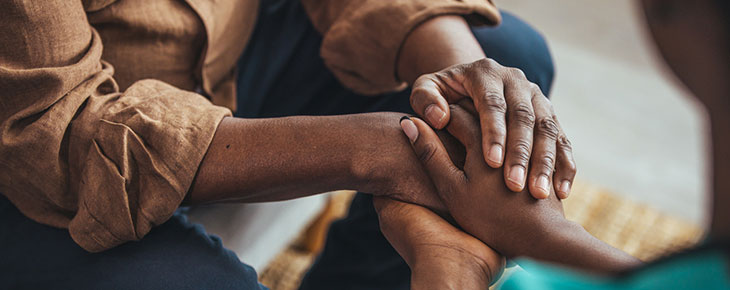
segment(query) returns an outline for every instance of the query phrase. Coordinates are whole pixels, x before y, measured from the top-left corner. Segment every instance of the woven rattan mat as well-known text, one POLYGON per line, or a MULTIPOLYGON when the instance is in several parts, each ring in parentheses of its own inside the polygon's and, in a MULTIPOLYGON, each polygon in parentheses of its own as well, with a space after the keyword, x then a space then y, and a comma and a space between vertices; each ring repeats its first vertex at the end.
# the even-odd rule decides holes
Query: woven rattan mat
MULTIPOLYGON (((564 202, 566 215, 570 219, 582 224, 587 230, 598 238, 645 261, 653 260, 664 255, 696 244, 702 237, 703 229, 698 226, 660 212, 648 206, 636 203, 596 187, 577 181, 572 190, 573 194, 564 202)), ((302 277, 313 261, 322 246, 327 227, 331 221, 345 215, 353 192, 337 192, 331 196, 330 202, 313 224, 306 230, 271 262, 260 274, 260 282, 274 290, 282 290, 297 289, 302 277)))

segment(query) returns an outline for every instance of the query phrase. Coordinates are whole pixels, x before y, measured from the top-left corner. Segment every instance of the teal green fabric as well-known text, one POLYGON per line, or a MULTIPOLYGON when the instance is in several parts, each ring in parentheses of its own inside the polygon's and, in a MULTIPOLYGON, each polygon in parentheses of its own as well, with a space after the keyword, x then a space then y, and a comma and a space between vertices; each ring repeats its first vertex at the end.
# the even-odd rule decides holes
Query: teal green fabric
POLYGON ((694 253, 688 253, 656 263, 618 278, 610 278, 591 275, 553 265, 541 263, 529 260, 518 260, 517 262, 523 269, 516 271, 505 279, 497 288, 503 290, 544 290, 563 289, 567 290, 580 289, 610 290, 615 289, 634 289, 638 290, 649 289, 730 289, 729 269, 724 252, 720 250, 707 250, 694 253))

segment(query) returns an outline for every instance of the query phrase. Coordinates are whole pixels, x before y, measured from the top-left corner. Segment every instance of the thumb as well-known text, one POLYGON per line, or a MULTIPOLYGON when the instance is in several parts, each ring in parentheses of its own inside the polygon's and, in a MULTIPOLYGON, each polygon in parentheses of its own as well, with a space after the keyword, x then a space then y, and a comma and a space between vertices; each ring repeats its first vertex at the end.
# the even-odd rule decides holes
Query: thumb
POLYGON ((413 109, 418 115, 423 117, 430 125, 437 129, 441 129, 445 127, 449 120, 450 114, 447 99, 441 94, 444 90, 440 88, 436 80, 429 75, 424 75, 414 82, 410 98, 410 103, 413 109))
POLYGON ((402 117, 400 124, 403 130, 410 140, 415 153, 430 177, 440 195, 448 194, 448 191, 455 189, 458 185, 462 184, 464 176, 463 172, 454 165, 441 141, 433 130, 424 122, 417 118, 402 117))

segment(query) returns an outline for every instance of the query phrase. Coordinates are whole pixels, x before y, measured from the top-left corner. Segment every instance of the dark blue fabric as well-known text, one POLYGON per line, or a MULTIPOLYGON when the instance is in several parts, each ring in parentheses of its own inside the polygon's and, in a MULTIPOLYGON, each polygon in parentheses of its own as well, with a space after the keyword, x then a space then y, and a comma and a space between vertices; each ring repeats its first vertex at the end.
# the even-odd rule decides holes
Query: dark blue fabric
MULTIPOLYGON (((205 233, 202 227, 189 223, 182 212, 177 212, 169 221, 155 228, 139 242, 131 242, 101 253, 87 253, 72 241, 67 231, 38 224, 25 217, 4 197, 0 197, 0 289, 260 289, 254 269, 238 261, 234 253, 223 248, 218 238, 205 233)), ((394 111, 412 113, 408 101, 409 91, 372 97, 360 96, 343 87, 325 67, 319 55, 321 36, 315 31, 297 0, 263 0, 259 19, 250 43, 239 63, 237 116, 254 118, 299 115, 326 115, 378 111, 394 111)), ((330 229, 324 250, 303 281, 302 289, 408 289, 410 270, 380 233, 371 197, 360 193, 355 197, 347 217, 334 223, 330 229)), ((544 92, 549 92, 553 76, 552 60, 542 37, 526 24, 508 13, 503 13, 504 24, 496 28, 474 28, 474 33, 488 56, 505 65, 521 68, 530 80, 538 84, 544 92)))
MULTIPOLYGON (((376 96, 361 96, 343 87, 326 67, 319 54, 321 35, 314 29, 298 1, 286 0, 263 0, 257 25, 248 46, 239 61, 238 88, 238 107, 235 116, 250 118, 275 117, 297 115, 328 115, 383 111, 412 112, 408 100, 410 90, 376 96)), ((503 24, 496 28, 488 27, 477 27, 472 30, 487 56, 504 65, 521 68, 528 79, 536 83, 547 96, 551 88, 554 74, 553 62, 546 43, 540 34, 526 23, 507 12, 502 12, 503 24)))
POLYGON ((184 215, 179 211, 165 223, 155 228, 139 242, 130 242, 101 253, 88 253, 73 242, 66 230, 42 225, 23 216, 4 196, 0 195, 0 289, 148 289, 152 290, 171 289, 260 289, 254 269, 240 262, 235 254, 223 247, 218 237, 207 235, 201 226, 189 223, 184 215))

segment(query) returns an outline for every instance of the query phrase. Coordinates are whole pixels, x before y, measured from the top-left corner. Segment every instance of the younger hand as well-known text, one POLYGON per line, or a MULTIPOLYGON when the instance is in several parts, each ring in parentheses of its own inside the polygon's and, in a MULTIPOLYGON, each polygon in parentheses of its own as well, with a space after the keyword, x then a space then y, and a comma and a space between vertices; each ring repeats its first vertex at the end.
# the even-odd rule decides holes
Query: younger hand
POLYGON ((375 197, 373 202, 379 217, 381 229, 384 235, 404 259, 412 270, 411 289, 487 289, 490 284, 498 279, 505 264, 505 258, 477 239, 451 225, 445 220, 431 211, 423 207, 386 198, 375 197))

